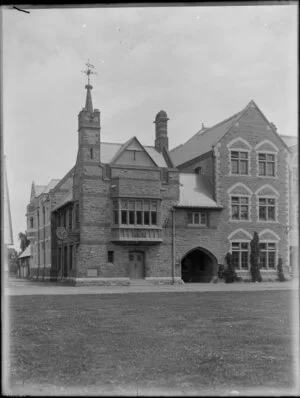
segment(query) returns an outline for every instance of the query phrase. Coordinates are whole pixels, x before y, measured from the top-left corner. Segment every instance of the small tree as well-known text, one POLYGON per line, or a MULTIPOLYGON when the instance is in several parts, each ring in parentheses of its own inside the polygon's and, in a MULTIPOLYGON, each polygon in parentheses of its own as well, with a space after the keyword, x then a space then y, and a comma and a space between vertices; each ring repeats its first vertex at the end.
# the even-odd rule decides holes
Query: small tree
POLYGON ((224 274, 225 282, 228 283, 234 283, 237 278, 237 277, 234 264, 233 265, 232 254, 228 252, 225 257, 226 262, 227 264, 227 268, 225 272, 224 270, 224 274))
POLYGON ((18 237, 20 241, 20 246, 21 252, 25 252, 23 251, 29 246, 30 242, 30 241, 27 236, 27 235, 26 231, 25 233, 20 232, 18 235, 18 237))
POLYGON ((277 271, 279 280, 280 281, 282 282, 285 281, 285 278, 283 270, 283 263, 282 258, 279 258, 278 261, 277 271))
POLYGON ((250 255, 250 261, 251 267, 250 269, 252 278, 252 282, 261 282, 262 278, 260 272, 260 252, 259 241, 259 237, 257 232, 254 232, 253 238, 250 243, 251 252, 250 255))
POLYGON ((19 267, 18 260, 18 255, 17 251, 13 248, 9 248, 8 251, 8 260, 9 274, 16 275, 18 271, 18 265, 19 267))

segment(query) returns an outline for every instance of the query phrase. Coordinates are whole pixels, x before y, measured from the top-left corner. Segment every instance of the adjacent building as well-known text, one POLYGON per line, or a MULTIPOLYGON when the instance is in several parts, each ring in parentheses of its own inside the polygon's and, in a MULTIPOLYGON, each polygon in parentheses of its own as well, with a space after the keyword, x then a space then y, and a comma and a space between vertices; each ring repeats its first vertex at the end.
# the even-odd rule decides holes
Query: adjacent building
MULTIPOLYGON (((60 180, 52 180, 45 186, 32 185, 30 202, 27 208, 27 233, 31 241, 33 265, 29 271, 31 276, 67 280, 74 284, 130 284, 137 280, 152 283, 212 282, 217 276, 218 268, 224 264, 226 254, 231 251, 239 277, 250 279, 250 242, 255 230, 260 237, 262 274, 263 280, 276 279, 278 259, 282 258, 286 270, 290 265, 290 251, 292 231, 290 210, 291 206, 291 187, 295 177, 293 166, 297 163, 291 149, 253 101, 238 113, 210 128, 202 126, 201 130, 185 143, 169 151, 167 123, 169 119, 165 111, 160 111, 155 118, 154 146, 144 146, 136 136, 122 144, 103 142, 101 138, 101 123, 99 110, 93 108, 91 91, 93 87, 88 83, 85 106, 78 115, 78 151, 76 165, 60 180)), ((292 243, 297 246, 296 238, 292 243)))

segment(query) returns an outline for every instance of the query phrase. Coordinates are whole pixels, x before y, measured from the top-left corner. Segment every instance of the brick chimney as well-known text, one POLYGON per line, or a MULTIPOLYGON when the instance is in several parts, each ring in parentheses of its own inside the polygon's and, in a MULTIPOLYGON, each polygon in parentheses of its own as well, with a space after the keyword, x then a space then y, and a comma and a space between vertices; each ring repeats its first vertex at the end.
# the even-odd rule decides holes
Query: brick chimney
POLYGON ((154 122, 155 124, 155 131, 156 135, 155 142, 155 147, 158 152, 162 152, 163 147, 165 147, 168 151, 168 142, 167 127, 167 123, 169 119, 166 112, 162 110, 156 115, 156 117, 154 122))

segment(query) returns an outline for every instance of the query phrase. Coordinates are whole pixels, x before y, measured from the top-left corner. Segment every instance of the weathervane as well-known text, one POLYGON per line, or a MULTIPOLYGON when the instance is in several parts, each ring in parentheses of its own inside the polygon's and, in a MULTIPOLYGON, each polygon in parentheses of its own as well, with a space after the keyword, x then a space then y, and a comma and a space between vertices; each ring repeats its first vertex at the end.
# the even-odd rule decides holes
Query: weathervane
POLYGON ((95 69, 95 66, 89 63, 89 59, 88 58, 88 62, 85 64, 87 68, 86 70, 82 71, 82 73, 86 74, 88 77, 88 85, 90 85, 90 75, 95 74, 96 74, 98 73, 94 70, 92 69, 95 69))

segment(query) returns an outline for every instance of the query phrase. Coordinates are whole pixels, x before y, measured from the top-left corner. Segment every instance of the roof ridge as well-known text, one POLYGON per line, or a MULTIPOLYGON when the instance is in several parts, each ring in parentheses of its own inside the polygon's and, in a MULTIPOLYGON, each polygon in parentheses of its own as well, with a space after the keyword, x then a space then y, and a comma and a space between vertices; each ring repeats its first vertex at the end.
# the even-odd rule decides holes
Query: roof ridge
POLYGON ((204 135, 210 130, 221 125, 222 124, 230 121, 230 120, 235 118, 241 114, 245 109, 244 107, 244 109, 238 112, 230 117, 227 118, 220 122, 216 124, 211 127, 207 128, 201 135, 204 135))
POLYGON ((101 144, 112 144, 123 145, 124 143, 111 142, 101 141, 101 144))

